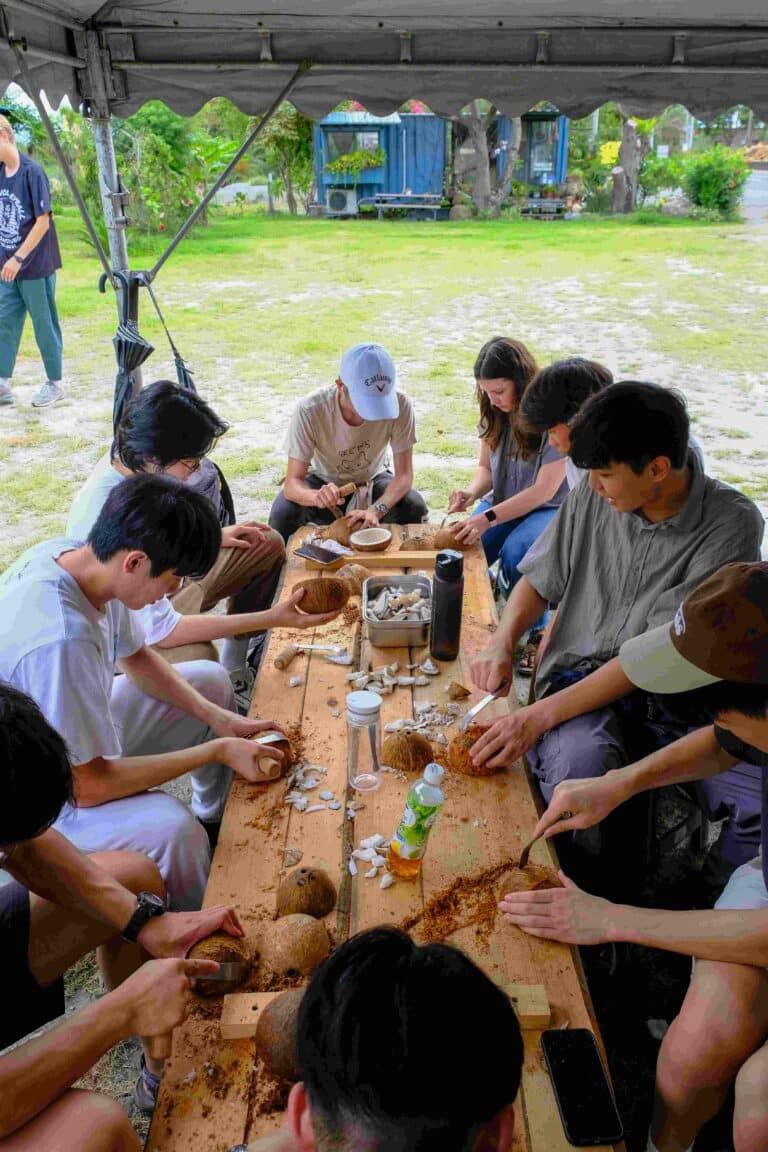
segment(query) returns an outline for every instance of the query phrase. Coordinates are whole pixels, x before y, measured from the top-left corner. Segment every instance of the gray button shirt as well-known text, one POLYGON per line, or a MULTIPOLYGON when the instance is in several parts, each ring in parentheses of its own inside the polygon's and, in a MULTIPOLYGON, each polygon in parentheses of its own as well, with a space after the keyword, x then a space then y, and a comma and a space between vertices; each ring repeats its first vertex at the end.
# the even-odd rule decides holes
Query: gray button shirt
POLYGON ((560 605, 550 640, 537 674, 536 693, 539 698, 546 692, 555 671, 571 669, 587 658, 603 664, 616 655, 623 642, 673 618, 680 603, 706 578, 725 563, 759 561, 764 521, 753 502, 733 488, 704 474, 695 453, 689 453, 688 465, 692 473, 691 489, 684 507, 674 517, 654 524, 637 513, 619 513, 583 482, 571 492, 548 527, 518 566, 540 596, 560 605))

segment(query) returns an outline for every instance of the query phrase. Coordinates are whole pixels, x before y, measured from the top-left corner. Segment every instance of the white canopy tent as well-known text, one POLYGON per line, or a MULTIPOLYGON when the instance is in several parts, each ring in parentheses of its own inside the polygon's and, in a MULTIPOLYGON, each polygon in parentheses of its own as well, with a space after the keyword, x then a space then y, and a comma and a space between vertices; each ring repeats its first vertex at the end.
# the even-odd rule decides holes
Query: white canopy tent
POLYGON ((255 132, 151 271, 116 280, 111 269, 127 272, 124 203, 111 144, 110 115, 128 116, 149 99, 160 99, 181 114, 191 114, 214 96, 226 96, 248 114, 271 114, 287 96, 306 115, 319 118, 344 99, 355 98, 376 114, 389 114, 409 98, 421 98, 438 114, 453 115, 473 98, 486 97, 507 115, 520 115, 545 98, 571 117, 580 117, 613 99, 637 115, 650 116, 671 103, 683 103, 697 118, 710 118, 739 102, 768 119, 768 0, 699 0, 415 0, 91 0, 0 0, 0 91, 16 80, 35 101, 57 147, 39 92, 55 107, 65 95, 91 118, 98 153, 112 262, 100 251, 105 270, 119 292, 124 283, 131 297, 126 316, 137 319, 138 284, 150 282, 203 206, 253 140, 255 132))

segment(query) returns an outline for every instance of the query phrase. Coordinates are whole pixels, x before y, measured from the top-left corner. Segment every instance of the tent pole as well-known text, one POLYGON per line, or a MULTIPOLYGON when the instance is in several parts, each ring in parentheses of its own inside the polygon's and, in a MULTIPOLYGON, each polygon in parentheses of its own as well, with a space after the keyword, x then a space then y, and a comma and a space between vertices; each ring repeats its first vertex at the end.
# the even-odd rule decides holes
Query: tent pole
POLYGON ((255 140, 274 115, 298 82, 310 70, 311 62, 303 61, 298 67, 292 77, 269 107, 259 123, 240 147, 229 164, 206 193, 174 237, 164 252, 150 271, 143 275, 150 283, 201 214, 255 140))
POLYGON ((22 85, 26 93, 34 103, 77 205, 106 274, 111 282, 112 278, 110 264, 89 214, 68 161, 64 154, 47 111, 30 79, 29 73, 21 46, 15 41, 11 41, 11 46, 17 61, 22 85))
MULTIPOLYGON (((126 315, 128 319, 138 322, 138 285, 130 275, 126 233, 127 221, 124 210, 128 195, 123 188, 117 168, 110 116, 99 116, 91 115, 89 119, 96 152, 103 215, 107 230, 111 262, 114 269, 125 273, 130 284, 126 315)), ((112 282, 118 294, 125 290, 117 278, 112 282)), ((122 314, 119 294, 117 300, 118 313, 122 314)), ((140 381, 140 368, 136 373, 140 381)))

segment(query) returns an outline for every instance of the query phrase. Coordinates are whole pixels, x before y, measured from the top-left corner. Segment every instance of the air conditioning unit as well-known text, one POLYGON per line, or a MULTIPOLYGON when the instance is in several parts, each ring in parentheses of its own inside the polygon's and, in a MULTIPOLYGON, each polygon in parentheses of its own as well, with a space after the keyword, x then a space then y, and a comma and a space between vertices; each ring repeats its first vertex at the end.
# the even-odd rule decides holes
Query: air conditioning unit
POLYGON ((326 201, 327 215, 357 215, 358 209, 358 200, 357 189, 353 188, 334 187, 327 190, 326 195, 326 201))

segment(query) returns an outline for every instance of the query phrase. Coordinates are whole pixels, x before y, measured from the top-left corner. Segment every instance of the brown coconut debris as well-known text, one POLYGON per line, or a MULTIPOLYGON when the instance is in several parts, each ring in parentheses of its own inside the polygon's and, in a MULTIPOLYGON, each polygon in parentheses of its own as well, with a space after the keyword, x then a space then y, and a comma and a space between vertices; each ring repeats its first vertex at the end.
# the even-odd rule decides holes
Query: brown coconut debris
POLYGON ((440 943, 461 929, 475 925, 479 943, 487 944, 495 923, 498 901, 503 893, 495 887, 497 881, 508 874, 510 878, 503 890, 532 890, 562 886, 553 869, 530 864, 522 871, 517 866, 517 859, 509 858, 474 875, 460 877, 448 887, 438 892, 427 903, 422 911, 403 920, 399 927, 407 933, 418 926, 418 936, 425 943, 440 943))

